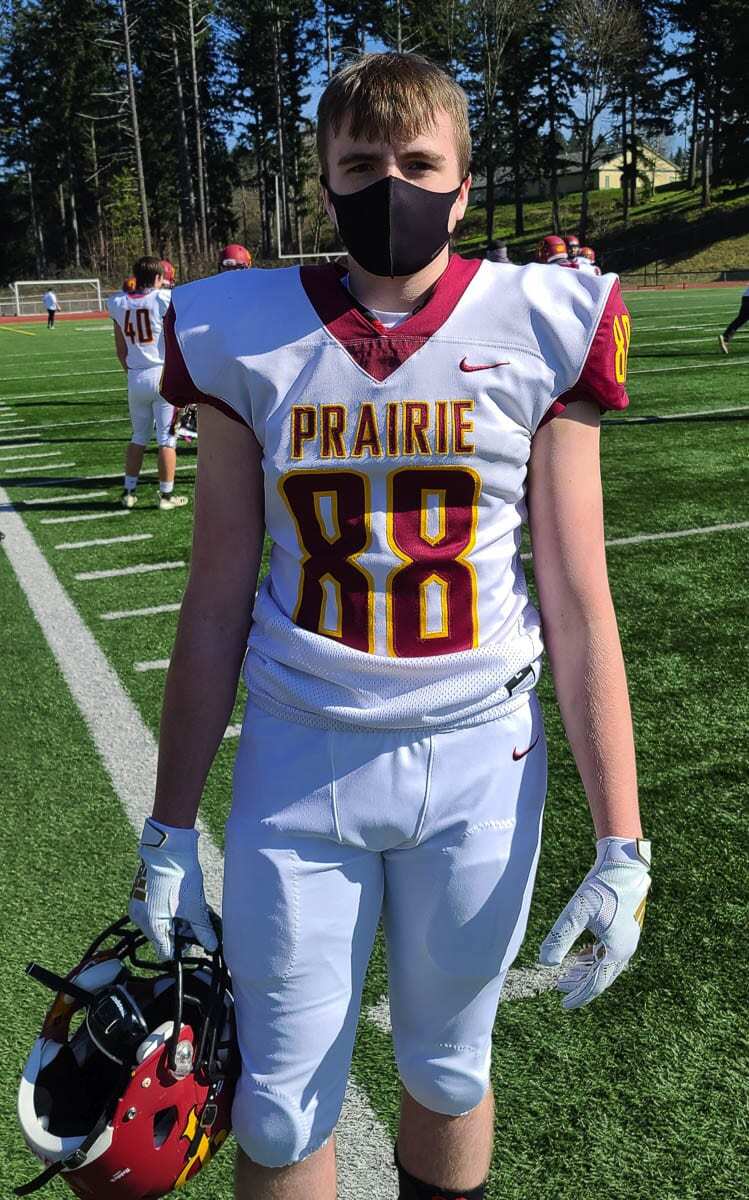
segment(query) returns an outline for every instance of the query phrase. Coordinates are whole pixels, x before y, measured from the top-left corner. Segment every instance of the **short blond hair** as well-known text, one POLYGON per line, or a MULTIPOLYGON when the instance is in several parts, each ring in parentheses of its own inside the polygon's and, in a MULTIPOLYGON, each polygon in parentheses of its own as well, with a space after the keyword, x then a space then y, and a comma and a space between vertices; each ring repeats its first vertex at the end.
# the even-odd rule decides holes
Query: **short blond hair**
POLYGON ((455 144, 461 179, 470 172, 471 138, 468 119, 468 104, 465 92, 445 71, 422 55, 387 52, 363 54, 340 70, 332 77, 320 99, 317 112, 317 149, 323 173, 326 169, 326 155, 329 130, 338 135, 345 118, 349 119, 352 137, 373 141, 381 138, 387 142, 412 140, 427 128, 434 126, 436 112, 443 109, 451 119, 455 133, 455 144))

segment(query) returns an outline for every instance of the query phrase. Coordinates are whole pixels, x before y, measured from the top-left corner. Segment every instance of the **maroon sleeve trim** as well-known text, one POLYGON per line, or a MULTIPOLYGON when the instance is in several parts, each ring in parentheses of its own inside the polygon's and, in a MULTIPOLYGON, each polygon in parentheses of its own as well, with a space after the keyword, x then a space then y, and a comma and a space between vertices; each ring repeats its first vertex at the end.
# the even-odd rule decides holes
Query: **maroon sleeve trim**
MULTIPOLYGON (((602 312, 579 378, 573 386, 554 401, 539 424, 539 428, 564 411, 569 404, 581 400, 593 401, 598 404, 601 412, 609 410, 620 411, 628 407, 629 399, 624 382, 616 381, 617 342, 614 336, 615 319, 619 319, 620 340, 625 327, 629 330, 629 314, 622 297, 618 280, 612 288, 602 312)), ((624 359, 626 373, 626 351, 624 359)))
POLYGON ((164 399, 176 408, 181 408, 191 404, 206 404, 216 408, 229 418, 248 428, 248 423, 222 399, 203 392, 195 385, 189 373, 176 332, 175 325, 176 316, 173 303, 171 303, 164 319, 165 356, 160 385, 160 392, 164 399))

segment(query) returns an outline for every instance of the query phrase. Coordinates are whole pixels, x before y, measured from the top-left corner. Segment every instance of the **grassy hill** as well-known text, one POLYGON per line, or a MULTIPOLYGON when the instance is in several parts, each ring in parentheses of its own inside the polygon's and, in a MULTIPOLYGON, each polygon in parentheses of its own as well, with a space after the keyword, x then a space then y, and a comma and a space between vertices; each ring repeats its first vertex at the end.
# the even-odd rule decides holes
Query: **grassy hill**
MULTIPOLYGON (((721 279, 721 272, 733 272, 735 278, 749 278, 749 183, 715 188, 711 206, 701 209, 699 188, 691 191, 680 183, 657 188, 650 200, 639 203, 631 211, 628 226, 623 227, 619 189, 593 191, 590 195, 588 241, 593 245, 605 267, 623 275, 647 273, 649 283, 662 278, 704 280, 721 279)), ((525 210, 526 235, 517 239, 514 234, 514 204, 503 204, 497 208, 494 225, 495 237, 507 241, 514 262, 525 262, 533 258, 538 239, 550 230, 550 201, 528 201, 525 210)), ((485 244, 484 232, 485 212, 482 206, 469 207, 456 248, 467 253, 479 249, 485 244)), ((570 194, 561 201, 563 228, 570 232, 577 230, 580 208, 580 194, 570 194)))

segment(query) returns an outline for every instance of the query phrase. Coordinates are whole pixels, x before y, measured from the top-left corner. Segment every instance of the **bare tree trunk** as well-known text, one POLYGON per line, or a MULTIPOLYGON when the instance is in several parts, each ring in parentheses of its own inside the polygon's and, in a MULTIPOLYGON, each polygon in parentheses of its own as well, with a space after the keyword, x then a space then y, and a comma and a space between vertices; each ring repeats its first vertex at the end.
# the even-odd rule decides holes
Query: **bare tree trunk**
POLYGON ((687 186, 691 191, 696 187, 698 153, 699 127, 699 104, 700 96, 696 81, 694 84, 691 125, 691 138, 688 173, 687 186))
POLYGON ((130 27, 127 8, 127 0, 121 0, 121 9, 126 59, 128 89, 134 145, 136 167, 141 213, 144 248, 145 255, 150 255, 152 251, 151 235, 146 191, 134 83, 130 37, 130 27))
POLYGON ((706 92, 704 102, 704 116, 702 136, 701 172, 702 178, 701 201, 701 207, 708 207, 711 203, 711 153, 710 120, 711 108, 709 96, 706 92))
POLYGON ((515 217, 515 236, 524 236, 524 186, 522 156, 521 139, 519 124, 519 107, 517 94, 514 93, 511 104, 512 144, 513 182, 515 217))
POLYGON ((205 250, 207 257, 212 254, 213 248, 210 233, 212 226, 212 214, 208 168, 208 159, 204 129, 201 127, 202 141, 203 183, 205 202, 206 236, 205 245, 205 250))
POLYGON ((398 53, 403 53, 402 30, 402 23, 401 0, 396 0, 396 49, 398 53))
POLYGON ((98 157, 94 121, 90 121, 90 129, 91 149, 94 185, 94 190, 96 213, 96 222, 98 250, 101 271, 106 259, 106 250, 104 232, 104 224, 101 200, 101 189, 99 181, 98 157))
POLYGON ((332 22, 328 4, 326 3, 324 7, 325 40, 326 48, 327 76, 328 82, 332 76, 333 70, 332 37, 332 22))
POLYGON ((46 261, 42 229, 38 221, 33 189, 33 182, 31 166, 27 164, 26 170, 29 196, 29 208, 33 234, 36 270, 39 277, 46 273, 46 261))
POLYGON ((289 242, 291 235, 290 231, 291 227, 288 196, 287 178, 281 85, 279 60, 280 50, 280 33, 277 12, 274 7, 274 18, 272 27, 273 35, 273 62, 274 94, 276 114, 276 126, 279 166, 279 175, 281 210, 284 241, 289 242))
POLYGON ((549 56, 547 64, 547 108, 549 124, 549 178, 552 227, 553 231, 559 233, 561 228, 559 204, 558 157, 557 134, 556 92, 554 86, 551 48, 549 48, 549 56))
POLYGON ((626 87, 622 95, 621 122, 621 139, 622 161, 621 187, 622 197, 622 216, 624 224, 627 225, 629 220, 629 191, 628 140, 627 105, 626 87))
POLYGON ((63 184, 61 180, 58 185, 57 194, 63 245, 63 255, 66 265, 69 255, 69 249, 67 227, 66 208, 63 184))
POLYGON ((179 273, 180 279, 184 281, 187 276, 187 260, 185 248, 183 217, 182 208, 181 204, 177 204, 177 227, 178 259, 179 273))
POLYGON ((69 159, 68 172, 68 195, 70 215, 70 223, 73 240, 73 251, 75 264, 77 268, 81 268, 81 251, 76 199, 74 182, 69 159))
POLYGON ((200 239, 202 252, 207 256, 208 252, 208 234, 204 180, 202 127, 198 80, 196 50, 196 40, 194 18, 194 5, 193 0, 187 0, 188 20, 195 131, 196 163, 196 172, 198 184, 198 206, 200 226, 200 239))
POLYGON ((630 182, 630 203, 633 208, 636 204, 637 198, 638 170, 638 146, 636 120, 636 101, 634 91, 631 97, 630 120, 631 171, 630 182))
POLYGON ((189 235, 195 249, 199 253, 199 239, 194 191, 190 166, 190 151, 180 63, 176 30, 172 25, 171 36, 174 74, 177 103, 179 135, 178 142, 178 152, 181 177, 181 185, 180 206, 185 208, 189 218, 190 231, 189 235))

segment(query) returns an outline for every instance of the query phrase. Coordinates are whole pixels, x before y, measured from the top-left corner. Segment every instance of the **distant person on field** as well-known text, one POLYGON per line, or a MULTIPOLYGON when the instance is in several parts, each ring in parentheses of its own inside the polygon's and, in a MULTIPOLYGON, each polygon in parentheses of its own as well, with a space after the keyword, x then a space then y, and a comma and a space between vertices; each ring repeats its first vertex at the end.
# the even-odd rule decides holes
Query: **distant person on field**
POLYGON ((553 264, 564 268, 578 269, 578 264, 569 260, 565 242, 560 235, 551 234, 543 237, 537 246, 536 255, 536 261, 545 264, 553 264))
POLYGON ((564 241, 566 246, 567 256, 570 263, 576 266, 579 266, 580 241, 576 235, 566 235, 564 241))
POLYGON ((601 271, 596 262, 596 256, 595 251, 592 247, 586 246, 581 246, 576 260, 579 271, 589 271, 597 276, 601 276, 601 271))
POLYGON ((494 240, 490 240, 487 245, 487 249, 484 256, 487 261, 498 263, 509 263, 510 261, 507 246, 505 242, 494 240))
POLYGON ((740 309, 736 317, 719 336, 719 345, 724 354, 729 354, 729 344, 739 329, 749 322, 749 287, 742 293, 740 309))
POLYGON ((251 254, 247 248, 240 244, 229 244, 222 249, 219 255, 218 266, 219 274, 228 271, 248 269, 252 267, 252 258, 251 254))
POLYGON ((48 319, 48 328, 54 328, 55 317, 55 313, 61 310, 57 300, 56 294, 52 290, 48 290, 43 296, 42 301, 47 311, 48 319))
POLYGON ((137 288, 132 293, 118 292, 106 302, 115 327, 115 345, 118 358, 128 376, 128 401, 133 435, 126 451, 124 488, 122 496, 122 506, 129 509, 137 502, 136 489, 146 447, 150 442, 155 423, 158 448, 159 510, 170 510, 187 505, 187 497, 173 495, 176 460, 176 439, 171 430, 175 409, 160 396, 159 387, 164 360, 163 322, 171 299, 170 292, 163 287, 162 264, 158 258, 147 256, 136 261, 133 270, 137 288))

